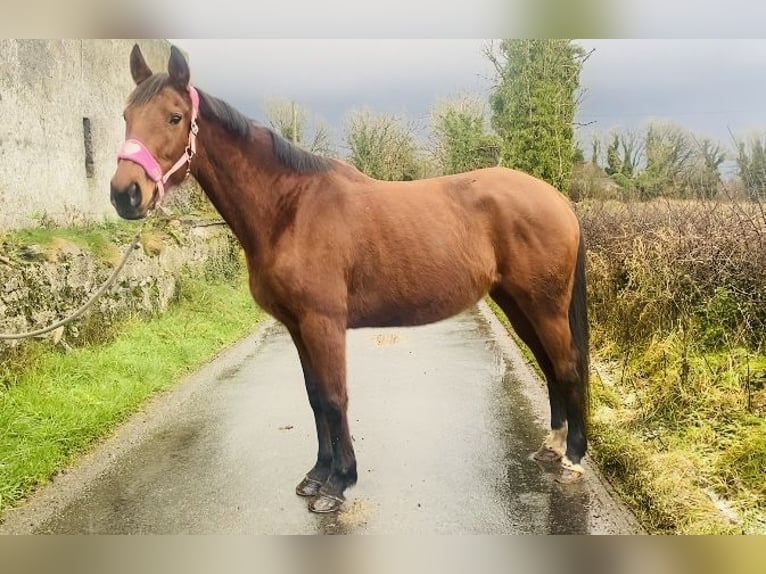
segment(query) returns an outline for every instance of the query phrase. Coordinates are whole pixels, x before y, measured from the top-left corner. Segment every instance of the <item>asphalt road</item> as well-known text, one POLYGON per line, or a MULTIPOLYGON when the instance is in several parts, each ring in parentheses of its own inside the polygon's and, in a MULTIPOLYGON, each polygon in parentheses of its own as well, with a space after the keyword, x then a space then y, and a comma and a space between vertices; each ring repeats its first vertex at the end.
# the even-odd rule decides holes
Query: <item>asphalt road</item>
POLYGON ((618 503, 586 461, 587 479, 579 484, 562 486, 553 480, 553 472, 529 458, 544 438, 547 410, 544 388, 521 359, 518 350, 486 308, 481 306, 445 322, 418 328, 350 331, 348 344, 350 413, 360 483, 348 492, 343 511, 334 516, 318 516, 307 512, 307 501, 294 495, 294 487, 314 461, 316 446, 313 419, 305 394, 298 359, 287 332, 271 321, 167 394, 156 399, 117 433, 6 518, 0 533, 209 533, 268 534, 325 533, 451 534, 640 533, 633 516, 618 503))

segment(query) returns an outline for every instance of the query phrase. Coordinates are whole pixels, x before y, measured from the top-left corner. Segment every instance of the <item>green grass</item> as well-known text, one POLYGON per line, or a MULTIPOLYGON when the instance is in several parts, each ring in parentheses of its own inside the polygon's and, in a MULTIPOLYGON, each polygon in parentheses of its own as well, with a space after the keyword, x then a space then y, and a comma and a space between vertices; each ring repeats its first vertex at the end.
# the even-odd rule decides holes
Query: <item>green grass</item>
POLYGON ((740 530, 724 518, 703 490, 700 471, 703 461, 684 445, 672 440, 669 434, 646 426, 640 416, 640 405, 626 406, 626 402, 633 402, 636 397, 618 384, 602 380, 598 373, 593 373, 591 381, 591 393, 593 404, 590 438, 590 454, 604 475, 620 494, 622 498, 635 513, 646 530, 651 533, 680 534, 734 534, 740 530))
POLYGON ((166 313, 151 320, 127 319, 120 327, 121 335, 112 341, 76 349, 68 353, 42 345, 11 358, 13 366, 4 365, 0 372, 0 516, 91 446, 134 412, 151 396, 176 384, 179 380, 251 330, 264 315, 255 306, 242 279, 236 285, 188 279, 181 285, 180 294, 166 313))
MULTIPOLYGON (((763 358, 742 349, 711 351, 702 346, 684 343, 684 338, 675 333, 665 337, 656 337, 648 346, 635 348, 632 358, 623 363, 623 373, 600 386, 615 396, 610 415, 596 419, 599 434, 619 443, 619 435, 629 435, 642 443, 652 475, 641 483, 622 490, 640 493, 641 504, 650 525, 658 524, 660 531, 699 533, 763 532, 766 509, 766 489, 763 479, 766 463, 766 420, 757 407, 763 396, 763 390, 752 389, 750 405, 743 383, 751 370, 763 363, 763 358), (717 510, 708 495, 711 491, 739 515, 740 523, 732 523, 717 510), (663 462, 665 457, 673 457, 675 464, 663 462), (669 509, 664 515, 656 510, 669 509)), ((621 452, 596 444, 603 460, 619 458, 621 452)), ((631 485, 632 478, 629 473, 614 473, 617 482, 631 485)))
POLYGON ((70 243, 82 249, 90 251, 100 259, 110 261, 120 254, 115 240, 119 239, 123 242, 129 241, 141 225, 140 222, 112 221, 106 221, 101 223, 91 223, 85 226, 71 227, 39 227, 20 230, 11 233, 4 236, 4 243, 12 250, 21 246, 38 245, 46 251, 49 259, 55 260, 56 250, 60 249, 64 243, 70 243))

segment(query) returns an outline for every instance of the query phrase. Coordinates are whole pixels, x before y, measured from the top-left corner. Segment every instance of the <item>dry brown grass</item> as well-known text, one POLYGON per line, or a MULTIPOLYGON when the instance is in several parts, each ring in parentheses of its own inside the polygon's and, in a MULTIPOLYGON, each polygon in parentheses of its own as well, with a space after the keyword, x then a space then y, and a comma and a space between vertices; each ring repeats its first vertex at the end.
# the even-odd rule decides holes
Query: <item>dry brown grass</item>
POLYGON ((635 344, 678 328, 698 327, 705 342, 713 346, 745 343, 756 348, 766 343, 766 217, 762 205, 746 202, 658 200, 646 203, 602 202, 585 203, 578 206, 588 244, 592 308, 597 324, 609 330, 609 337, 621 344, 635 344))

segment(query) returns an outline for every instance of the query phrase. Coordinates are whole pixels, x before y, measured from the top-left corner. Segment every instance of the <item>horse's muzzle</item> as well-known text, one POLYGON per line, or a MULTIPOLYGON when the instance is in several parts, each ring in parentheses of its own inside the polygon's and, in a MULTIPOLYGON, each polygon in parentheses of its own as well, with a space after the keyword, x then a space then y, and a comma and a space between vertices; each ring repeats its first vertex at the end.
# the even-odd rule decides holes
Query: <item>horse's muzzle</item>
POLYGON ((115 187, 114 183, 111 184, 111 203, 115 208, 119 216, 125 219, 140 219, 146 215, 140 211, 140 206, 142 202, 142 193, 138 182, 133 182, 125 188, 121 189, 115 187))

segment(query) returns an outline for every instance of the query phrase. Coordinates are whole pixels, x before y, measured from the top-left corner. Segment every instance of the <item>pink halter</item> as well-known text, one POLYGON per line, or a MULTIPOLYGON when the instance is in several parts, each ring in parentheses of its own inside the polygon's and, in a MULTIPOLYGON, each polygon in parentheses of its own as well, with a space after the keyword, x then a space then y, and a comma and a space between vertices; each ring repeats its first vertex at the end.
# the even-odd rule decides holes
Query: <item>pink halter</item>
POLYGON ((126 140, 118 153, 118 161, 124 159, 135 163, 143 167, 148 177, 157 184, 158 197, 155 205, 159 205, 163 198, 165 193, 164 185, 172 175, 187 163, 187 176, 191 161, 196 153, 196 136, 198 132, 197 120, 199 108, 199 96, 197 90, 190 85, 188 89, 192 104, 192 111, 189 138, 188 144, 182 157, 163 175, 161 166, 148 150, 143 143, 136 139, 130 139, 126 140))

